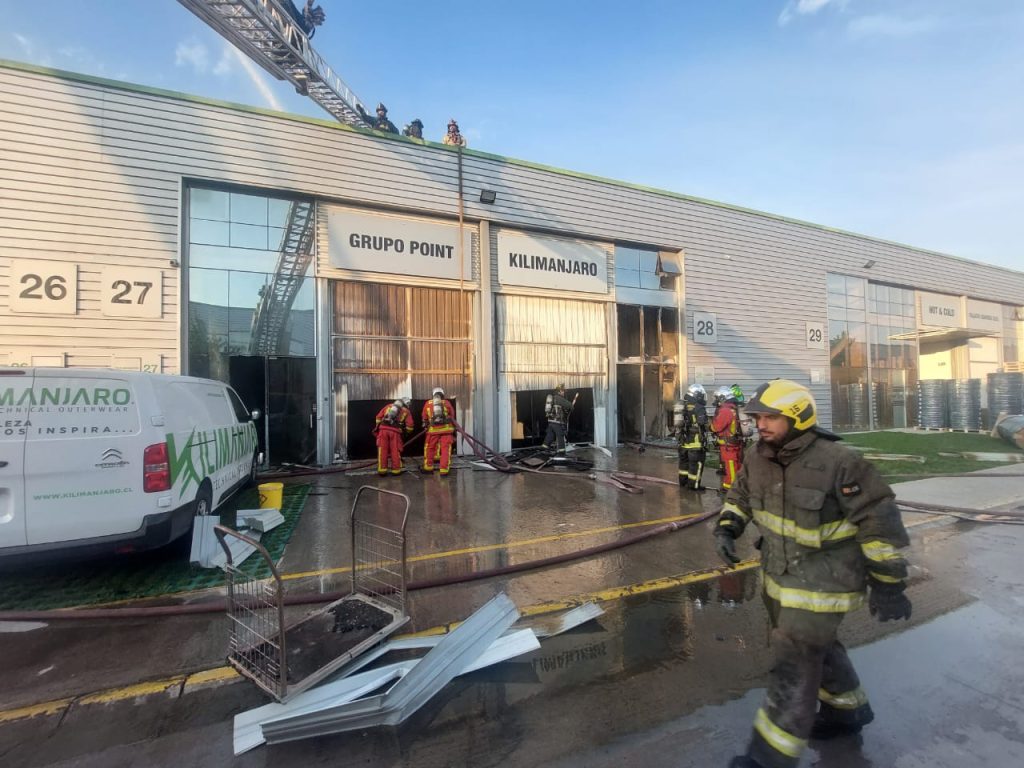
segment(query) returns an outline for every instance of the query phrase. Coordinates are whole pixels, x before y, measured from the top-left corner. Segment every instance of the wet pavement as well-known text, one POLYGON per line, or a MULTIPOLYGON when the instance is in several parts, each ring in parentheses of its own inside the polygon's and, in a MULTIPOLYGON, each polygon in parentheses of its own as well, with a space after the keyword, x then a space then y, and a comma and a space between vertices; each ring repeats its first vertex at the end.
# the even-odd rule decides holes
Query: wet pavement
MULTIPOLYGON (((771 661, 757 571, 701 574, 716 564, 708 522, 553 568, 409 593, 412 632, 464 618, 498 591, 506 591, 522 610, 583 595, 611 596, 599 621, 543 642, 538 652, 458 679, 402 726, 258 748, 236 759, 231 750, 232 715, 268 700, 249 682, 185 676, 224 665, 226 622, 221 614, 113 622, 68 622, 1 632, 0 764, 7 766, 333 765, 339 762, 369 766, 720 766, 743 748, 771 661), (170 683, 71 702, 62 700, 147 680, 170 683), (3 718, 4 710, 58 701, 36 717, 3 718), (667 588, 663 579, 695 572, 689 583, 667 588), (619 597, 623 587, 645 584, 631 596, 619 597)), ((907 514, 912 530, 914 618, 908 623, 878 625, 863 610, 848 617, 841 630, 876 712, 876 722, 856 738, 812 746, 801 765, 844 766, 1016 766, 1024 764, 1024 671, 1018 657, 1024 642, 1024 574, 1018 560, 1024 537, 1022 526, 970 524, 907 514)), ((451 477, 320 475, 280 566, 291 593, 344 589, 350 557, 347 519, 356 487, 364 483, 406 492, 412 501, 408 535, 411 581, 465 574, 591 547, 648 529, 644 524, 716 508, 716 494, 681 494, 674 486, 646 484, 644 494, 631 495, 583 477, 500 474, 463 467, 451 477)), ((622 468, 673 479, 676 469, 669 452, 620 450, 614 461, 622 468)), ((217 595, 188 595, 184 602, 204 602, 217 595)), ((1022 488, 1010 504, 1024 503, 1022 488)))

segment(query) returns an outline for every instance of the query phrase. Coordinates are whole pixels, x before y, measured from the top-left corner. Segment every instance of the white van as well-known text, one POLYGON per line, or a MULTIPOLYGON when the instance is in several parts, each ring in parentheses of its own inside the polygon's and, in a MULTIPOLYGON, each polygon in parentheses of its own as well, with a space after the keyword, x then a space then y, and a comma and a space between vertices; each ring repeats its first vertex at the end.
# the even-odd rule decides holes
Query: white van
POLYGON ((254 479, 260 460, 254 418, 234 391, 220 381, 128 371, 45 368, 0 368, 0 559, 73 548, 86 554, 139 551, 163 545, 190 531, 194 515, 211 514, 235 491, 254 479))

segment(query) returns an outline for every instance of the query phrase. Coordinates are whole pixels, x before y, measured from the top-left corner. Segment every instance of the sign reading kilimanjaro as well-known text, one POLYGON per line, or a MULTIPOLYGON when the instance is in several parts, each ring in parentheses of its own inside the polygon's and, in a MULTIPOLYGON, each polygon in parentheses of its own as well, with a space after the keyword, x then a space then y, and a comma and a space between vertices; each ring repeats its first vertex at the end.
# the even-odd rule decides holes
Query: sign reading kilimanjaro
POLYGON ((505 231, 499 231, 497 237, 498 261, 498 281, 503 285, 521 285, 559 290, 606 294, 608 290, 607 279, 607 252, 596 245, 585 243, 505 231))

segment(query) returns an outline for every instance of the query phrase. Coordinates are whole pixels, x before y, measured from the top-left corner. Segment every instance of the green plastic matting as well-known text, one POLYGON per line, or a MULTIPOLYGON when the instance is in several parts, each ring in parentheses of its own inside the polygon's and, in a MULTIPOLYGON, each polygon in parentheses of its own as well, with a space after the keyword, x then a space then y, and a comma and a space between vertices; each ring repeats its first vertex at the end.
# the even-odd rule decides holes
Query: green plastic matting
MULTIPOLYGON (((42 610, 109 603, 170 595, 225 585, 224 574, 220 569, 206 569, 191 565, 188 561, 190 537, 186 536, 167 547, 132 555, 122 555, 81 562, 59 562, 0 573, 0 610, 42 610)), ((279 561, 300 517, 310 490, 309 484, 284 486, 281 512, 285 521, 262 537, 261 544, 267 549, 275 563, 279 561)), ((252 509, 258 506, 257 491, 253 488, 240 493, 221 509, 221 522, 231 527, 235 526, 235 514, 238 509, 252 509)), ((242 564, 243 571, 255 578, 270 577, 270 570, 262 558, 252 557, 242 564)))

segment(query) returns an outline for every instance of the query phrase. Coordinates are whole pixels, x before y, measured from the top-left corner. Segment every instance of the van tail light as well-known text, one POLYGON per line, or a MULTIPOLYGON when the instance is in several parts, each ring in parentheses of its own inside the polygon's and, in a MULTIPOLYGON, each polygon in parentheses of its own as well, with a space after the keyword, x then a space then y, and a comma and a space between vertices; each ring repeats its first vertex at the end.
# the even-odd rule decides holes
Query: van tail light
POLYGON ((159 443, 145 447, 143 460, 144 468, 143 489, 145 493, 157 492, 170 490, 171 486, 170 466, 167 447, 167 443, 159 443))

